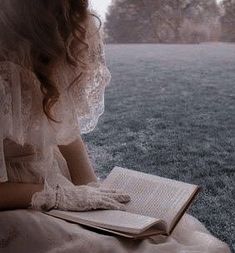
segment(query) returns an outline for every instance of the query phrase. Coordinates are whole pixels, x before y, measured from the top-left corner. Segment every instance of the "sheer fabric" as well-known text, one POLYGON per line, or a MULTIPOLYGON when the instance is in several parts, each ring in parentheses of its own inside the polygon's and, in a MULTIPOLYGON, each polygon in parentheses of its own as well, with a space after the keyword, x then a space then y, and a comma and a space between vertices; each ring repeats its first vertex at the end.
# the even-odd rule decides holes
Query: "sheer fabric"
POLYGON ((54 78, 62 95, 61 98, 60 103, 57 104, 59 109, 56 113, 63 118, 67 116, 71 117, 64 121, 65 125, 61 128, 57 137, 57 143, 65 144, 73 140, 73 135, 80 129, 81 134, 90 132, 94 129, 98 122, 99 116, 103 114, 104 110, 104 96, 105 88, 110 82, 111 78, 111 74, 106 66, 104 50, 104 46, 102 38, 102 33, 97 31, 99 30, 94 18, 90 18, 87 22, 87 29, 88 33, 87 38, 87 43, 89 47, 88 53, 85 54, 82 60, 86 63, 87 67, 85 67, 81 64, 76 67, 70 66, 62 61, 56 69, 54 74, 54 78), (82 78, 78 78, 82 71, 82 78))
POLYGON ((0 216, 0 223, 1 227, 0 234, 0 253, 23 253, 27 252, 44 253, 117 253, 230 253, 228 246, 212 236, 198 220, 187 214, 183 217, 171 236, 157 236, 142 240, 130 240, 112 236, 85 229, 84 227, 48 216, 42 213, 30 210, 17 210, 2 212, 0 216))
MULTIPOLYGON (((89 49, 84 60, 87 64, 85 68, 79 65, 76 67, 70 67, 65 61, 60 63, 53 75, 54 80, 61 95, 58 102, 53 108, 53 114, 57 120, 62 121, 59 124, 48 120, 43 111, 42 106, 42 101, 43 97, 40 88, 40 83, 35 74, 31 71, 19 65, 9 61, 0 62, 0 119, 1 123, 0 136, 0 181, 8 181, 8 174, 12 173, 6 169, 8 162, 18 162, 23 161, 41 163, 38 170, 41 174, 40 183, 45 175, 45 163, 49 171, 53 163, 52 154, 56 145, 65 145, 70 143, 76 139, 78 135, 90 132, 94 129, 98 122, 99 117, 104 111, 104 97, 105 87, 109 84, 111 77, 110 73, 106 65, 104 55, 104 49, 101 32, 98 32, 98 27, 94 19, 90 18, 86 24, 88 32, 87 38, 87 42, 89 49), (83 72, 82 79, 76 80, 80 73, 81 68, 83 72), (71 87, 69 85, 73 83, 71 87)), ((16 164, 11 164, 12 168, 16 164)))
MULTIPOLYGON (((62 156, 57 146, 70 143, 80 134, 92 131, 96 125, 99 117, 104 111, 104 91, 110 80, 110 74, 105 64, 102 40, 100 33, 94 37, 90 37, 89 41, 90 49, 87 59, 90 67, 85 70, 82 82, 69 88, 69 84, 74 81, 80 72, 79 68, 69 68, 63 61, 53 75, 62 94, 59 102, 54 109, 57 120, 62 120, 61 124, 52 123, 48 121, 42 110, 42 97, 40 89, 40 84, 34 73, 12 62, 0 62, 0 181, 32 183, 43 183, 45 179, 54 178, 48 183, 65 178, 71 180, 66 161, 62 156)), ((0 253, 23 253, 28 252, 43 253, 74 253, 78 252, 87 253, 109 253, 226 253, 230 253, 228 246, 210 234, 201 222, 186 213, 170 237, 158 236, 143 240, 134 241, 103 234, 88 230, 81 226, 52 217, 40 212, 28 209, 24 210, 1 211, 0 216, 0 253)), ((89 28, 91 32, 96 28, 94 21, 89 28)))

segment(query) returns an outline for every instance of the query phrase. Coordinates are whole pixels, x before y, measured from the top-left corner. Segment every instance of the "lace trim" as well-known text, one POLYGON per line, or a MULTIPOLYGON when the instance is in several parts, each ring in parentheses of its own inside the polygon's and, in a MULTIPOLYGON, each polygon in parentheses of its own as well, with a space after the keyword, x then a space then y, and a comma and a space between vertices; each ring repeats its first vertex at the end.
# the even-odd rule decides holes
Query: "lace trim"
MULTIPOLYGON (((43 160, 47 154, 44 148, 53 145, 65 145, 71 143, 81 134, 87 133, 93 130, 97 124, 99 117, 104 113, 104 96, 105 88, 109 83, 111 79, 111 75, 106 65, 104 49, 101 33, 100 31, 93 36, 88 37, 89 50, 87 56, 87 66, 81 80, 68 88, 71 83, 79 76, 81 69, 79 66, 76 68, 61 64, 55 72, 55 81, 61 93, 59 102, 54 105, 55 118, 62 121, 61 125, 48 120, 43 112, 42 103, 43 96, 40 89, 40 82, 33 72, 19 65, 9 61, 0 62, 0 164, 0 180, 6 180, 7 176, 4 151, 3 146, 3 139, 8 138, 23 147, 26 144, 32 145, 32 149, 35 154, 35 161, 43 160)), ((94 34, 97 29, 94 21, 90 21, 89 28, 90 34, 94 34)))
MULTIPOLYGON (((72 111, 71 122, 69 131, 73 135, 79 128, 81 135, 92 131, 96 126, 100 117, 104 111, 104 99, 105 87, 110 83, 111 75, 106 65, 104 46, 102 36, 102 30, 99 31, 95 23, 94 19, 91 19, 88 24, 88 35, 87 42, 89 46, 88 54, 86 55, 84 60, 87 64, 87 68, 85 70, 82 66, 74 67, 70 67, 63 61, 55 73, 54 77, 59 88, 61 89, 62 99, 69 101, 64 104, 63 110, 67 116, 72 111), (82 79, 76 81, 78 76, 80 76, 82 70, 82 79), (72 86, 69 85, 73 82, 72 86)), ((71 136, 65 138, 76 139, 71 136)), ((67 120, 67 117, 62 117, 67 120)))

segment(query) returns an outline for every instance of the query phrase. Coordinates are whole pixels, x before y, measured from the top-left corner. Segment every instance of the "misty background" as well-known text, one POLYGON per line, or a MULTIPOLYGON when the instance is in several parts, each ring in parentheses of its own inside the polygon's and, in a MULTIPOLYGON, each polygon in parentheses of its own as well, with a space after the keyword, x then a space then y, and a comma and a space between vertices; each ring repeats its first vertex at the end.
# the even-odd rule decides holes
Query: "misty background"
POLYGON ((107 43, 196 43, 212 41, 220 41, 235 42, 235 34, 234 30, 235 20, 235 0, 229 0, 220 1, 212 0, 139 0, 114 0, 109 4, 106 15, 104 24, 107 43))

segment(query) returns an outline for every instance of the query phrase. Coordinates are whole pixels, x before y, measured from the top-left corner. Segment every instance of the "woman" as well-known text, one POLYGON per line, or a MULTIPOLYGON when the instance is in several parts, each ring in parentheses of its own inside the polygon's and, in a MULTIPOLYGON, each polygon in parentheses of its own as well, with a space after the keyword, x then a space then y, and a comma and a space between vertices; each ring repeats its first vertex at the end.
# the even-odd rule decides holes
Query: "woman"
POLYGON ((170 237, 158 236, 140 241, 133 241, 97 233, 85 229, 80 226, 45 215, 39 211, 54 209, 75 211, 99 209, 125 209, 125 203, 130 200, 129 196, 121 192, 104 189, 94 184, 97 180, 84 144, 80 135, 92 131, 96 125, 99 117, 103 112, 104 104, 104 90, 110 79, 110 74, 105 64, 102 40, 96 18, 88 8, 88 1, 76 0, 0 0, 0 126, 0 211, 0 252, 145 252, 183 253, 190 252, 226 253, 230 252, 227 245, 213 237, 199 221, 189 215, 185 215, 170 237))

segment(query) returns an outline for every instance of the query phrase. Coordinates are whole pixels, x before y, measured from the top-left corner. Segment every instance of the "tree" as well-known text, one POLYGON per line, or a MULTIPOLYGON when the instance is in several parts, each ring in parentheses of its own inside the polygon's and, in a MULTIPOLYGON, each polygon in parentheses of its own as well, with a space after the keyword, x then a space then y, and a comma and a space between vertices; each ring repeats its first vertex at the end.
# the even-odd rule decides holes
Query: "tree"
POLYGON ((205 30, 202 25, 206 25, 215 22, 216 17, 218 20, 218 8, 216 0, 163 0, 115 0, 111 6, 108 13, 105 26, 108 37, 110 42, 124 43, 135 42, 171 42, 178 43, 187 41, 185 34, 185 32, 190 33, 191 29, 197 27, 197 31, 201 24, 201 30, 205 30))
POLYGON ((222 40, 230 42, 235 42, 235 4, 235 0, 224 0, 222 3, 223 8, 224 10, 224 14, 221 18, 222 40))
POLYGON ((157 9, 157 4, 161 0, 144 0, 146 1, 138 0, 113 0, 112 4, 109 8, 107 16, 106 14, 105 30, 108 36, 108 42, 126 43, 130 43, 145 42, 150 41, 158 34, 154 34, 153 22, 151 21, 152 17, 152 6, 157 9))
POLYGON ((196 4, 193 8, 189 9, 185 16, 184 22, 181 31, 183 36, 186 36, 185 40, 188 42, 201 41, 218 41, 220 37, 220 15, 221 15, 219 6, 215 0, 208 0, 206 1, 201 1, 196 4))
MULTIPOLYGON (((212 39, 212 31, 218 34, 219 30, 218 29, 219 25, 218 20, 220 14, 219 12, 219 8, 215 0, 206 0, 208 1, 200 0, 166 0, 161 3, 160 8, 155 9, 156 23, 162 24, 163 28, 158 31, 165 30, 167 29, 171 31, 173 37, 172 38, 173 42, 197 42, 201 40, 203 41, 212 39)), ((167 40, 164 37, 163 40, 167 40)))

